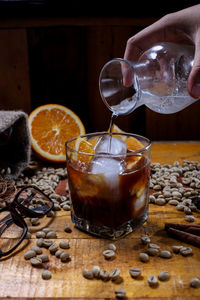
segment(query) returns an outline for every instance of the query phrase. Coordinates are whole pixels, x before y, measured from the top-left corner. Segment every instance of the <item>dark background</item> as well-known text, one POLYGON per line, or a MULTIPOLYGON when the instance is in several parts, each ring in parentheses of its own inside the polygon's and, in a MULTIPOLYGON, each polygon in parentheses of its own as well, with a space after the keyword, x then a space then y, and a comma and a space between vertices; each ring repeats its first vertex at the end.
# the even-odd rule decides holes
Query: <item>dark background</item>
MULTIPOLYGON (((74 111, 82 120, 88 132, 94 131, 107 130, 110 118, 110 113, 105 107, 100 97, 98 87, 98 79, 101 68, 106 62, 114 57, 123 57, 127 39, 142 29, 151 24, 166 14, 197 4, 199 1, 164 1, 160 2, 142 1, 127 1, 125 2, 104 0, 99 2, 95 1, 0 1, 0 109, 21 109, 29 113, 36 107, 43 104, 54 103, 65 105, 74 111)), ((127 117, 121 117, 115 122, 124 130, 144 135, 153 140, 200 140, 199 127, 200 101, 194 104, 180 112, 172 115, 162 115, 155 113, 144 107, 139 108, 127 117)))

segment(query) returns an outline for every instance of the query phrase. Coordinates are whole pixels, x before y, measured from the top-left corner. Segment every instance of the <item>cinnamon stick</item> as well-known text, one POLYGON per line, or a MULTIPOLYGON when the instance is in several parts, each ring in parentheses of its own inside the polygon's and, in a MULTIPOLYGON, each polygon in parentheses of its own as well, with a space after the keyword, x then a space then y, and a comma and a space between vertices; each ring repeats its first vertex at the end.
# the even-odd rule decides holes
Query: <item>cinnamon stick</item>
POLYGON ((183 230, 185 230, 190 227, 199 228, 200 228, 200 224, 187 224, 171 223, 165 223, 165 229, 167 230, 169 228, 173 228, 183 230))
POLYGON ((194 226, 191 226, 187 228, 183 231, 199 236, 200 238, 200 226, 199 228, 194 226))
POLYGON ((200 237, 193 234, 182 231, 171 227, 170 226, 167 230, 168 232, 180 240, 186 243, 188 243, 200 248, 200 237))

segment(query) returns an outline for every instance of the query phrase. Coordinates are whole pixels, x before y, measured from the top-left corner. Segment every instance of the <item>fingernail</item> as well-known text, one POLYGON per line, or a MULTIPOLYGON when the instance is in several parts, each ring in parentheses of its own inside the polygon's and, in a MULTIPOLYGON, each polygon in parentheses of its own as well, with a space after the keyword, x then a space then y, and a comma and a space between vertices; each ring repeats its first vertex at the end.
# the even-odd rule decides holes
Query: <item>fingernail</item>
POLYGON ((194 86, 192 88, 192 96, 195 98, 200 98, 200 83, 198 83, 194 84, 194 86))

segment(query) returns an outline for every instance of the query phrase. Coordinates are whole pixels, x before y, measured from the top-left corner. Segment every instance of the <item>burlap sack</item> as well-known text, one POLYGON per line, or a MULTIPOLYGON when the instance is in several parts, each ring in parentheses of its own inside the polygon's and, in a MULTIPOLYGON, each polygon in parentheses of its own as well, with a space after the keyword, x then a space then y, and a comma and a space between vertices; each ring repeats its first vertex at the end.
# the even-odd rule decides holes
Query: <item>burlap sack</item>
POLYGON ((12 173, 8 174, 11 178, 16 179, 19 175, 28 165, 30 161, 31 150, 30 141, 29 129, 28 128, 27 114, 21 111, 8 111, 0 110, 0 172, 3 169, 7 170, 8 166, 12 173))

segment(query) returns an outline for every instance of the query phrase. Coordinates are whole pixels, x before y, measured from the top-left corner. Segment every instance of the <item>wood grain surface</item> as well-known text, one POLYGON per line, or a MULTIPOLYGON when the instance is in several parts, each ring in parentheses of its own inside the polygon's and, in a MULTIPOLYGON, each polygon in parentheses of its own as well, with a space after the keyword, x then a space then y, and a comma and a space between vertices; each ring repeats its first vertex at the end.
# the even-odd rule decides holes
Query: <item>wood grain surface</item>
MULTIPOLYGON (((44 217, 36 227, 31 227, 32 236, 30 241, 25 241, 21 247, 12 255, 6 258, 0 260, 0 298, 2 299, 10 297, 23 299, 36 299, 45 298, 52 299, 56 298, 75 299, 115 299, 114 291, 118 288, 121 287, 126 289, 128 299, 160 299, 195 300, 200 299, 200 289, 194 289, 189 286, 190 279, 194 277, 200 277, 200 250, 192 245, 193 255, 189 257, 185 257, 173 254, 172 259, 163 259, 159 257, 150 257, 149 263, 142 263, 138 258, 138 254, 142 251, 144 251, 146 246, 141 245, 140 238, 142 234, 147 234, 151 237, 151 241, 158 244, 163 249, 170 250, 172 245, 189 245, 178 241, 168 236, 164 229, 164 222, 171 222, 184 223, 184 212, 178 212, 174 207, 169 205, 163 206, 156 206, 150 203, 149 212, 149 219, 145 224, 126 237, 118 240, 114 242, 117 248, 115 259, 110 261, 105 260, 102 253, 107 247, 109 240, 101 239, 91 236, 74 228, 70 218, 70 212, 58 211, 55 217, 51 218, 44 217), (71 257, 70 261, 66 263, 62 263, 59 259, 50 254, 50 260, 46 265, 52 273, 52 279, 44 281, 41 277, 42 269, 34 268, 24 258, 24 253, 36 244, 35 232, 47 226, 57 231, 58 239, 54 241, 69 240, 70 246, 69 252, 71 257), (103 269, 110 271, 117 267, 121 270, 121 274, 122 282, 117 284, 111 281, 105 282, 96 279, 88 280, 82 277, 82 272, 83 268, 91 269, 93 265, 98 265, 103 269), (169 281, 165 282, 159 282, 158 288, 150 288, 147 282, 147 277, 152 274, 157 275, 163 270, 167 270, 171 276, 169 281), (130 278, 129 271, 129 267, 138 267, 142 269, 142 276, 138 280, 130 278), (64 232, 64 226, 67 222, 71 224, 72 232, 68 233, 64 232)), ((181 162, 185 159, 190 160, 200 161, 200 142, 176 143, 166 143, 154 143, 152 146, 152 162, 171 163, 177 160, 181 162)), ((200 222, 200 217, 199 213, 194 213, 199 224, 200 222)), ((12 240, 13 235, 9 232, 7 238, 12 240)), ((48 253, 48 250, 43 249, 43 253, 48 253)))

